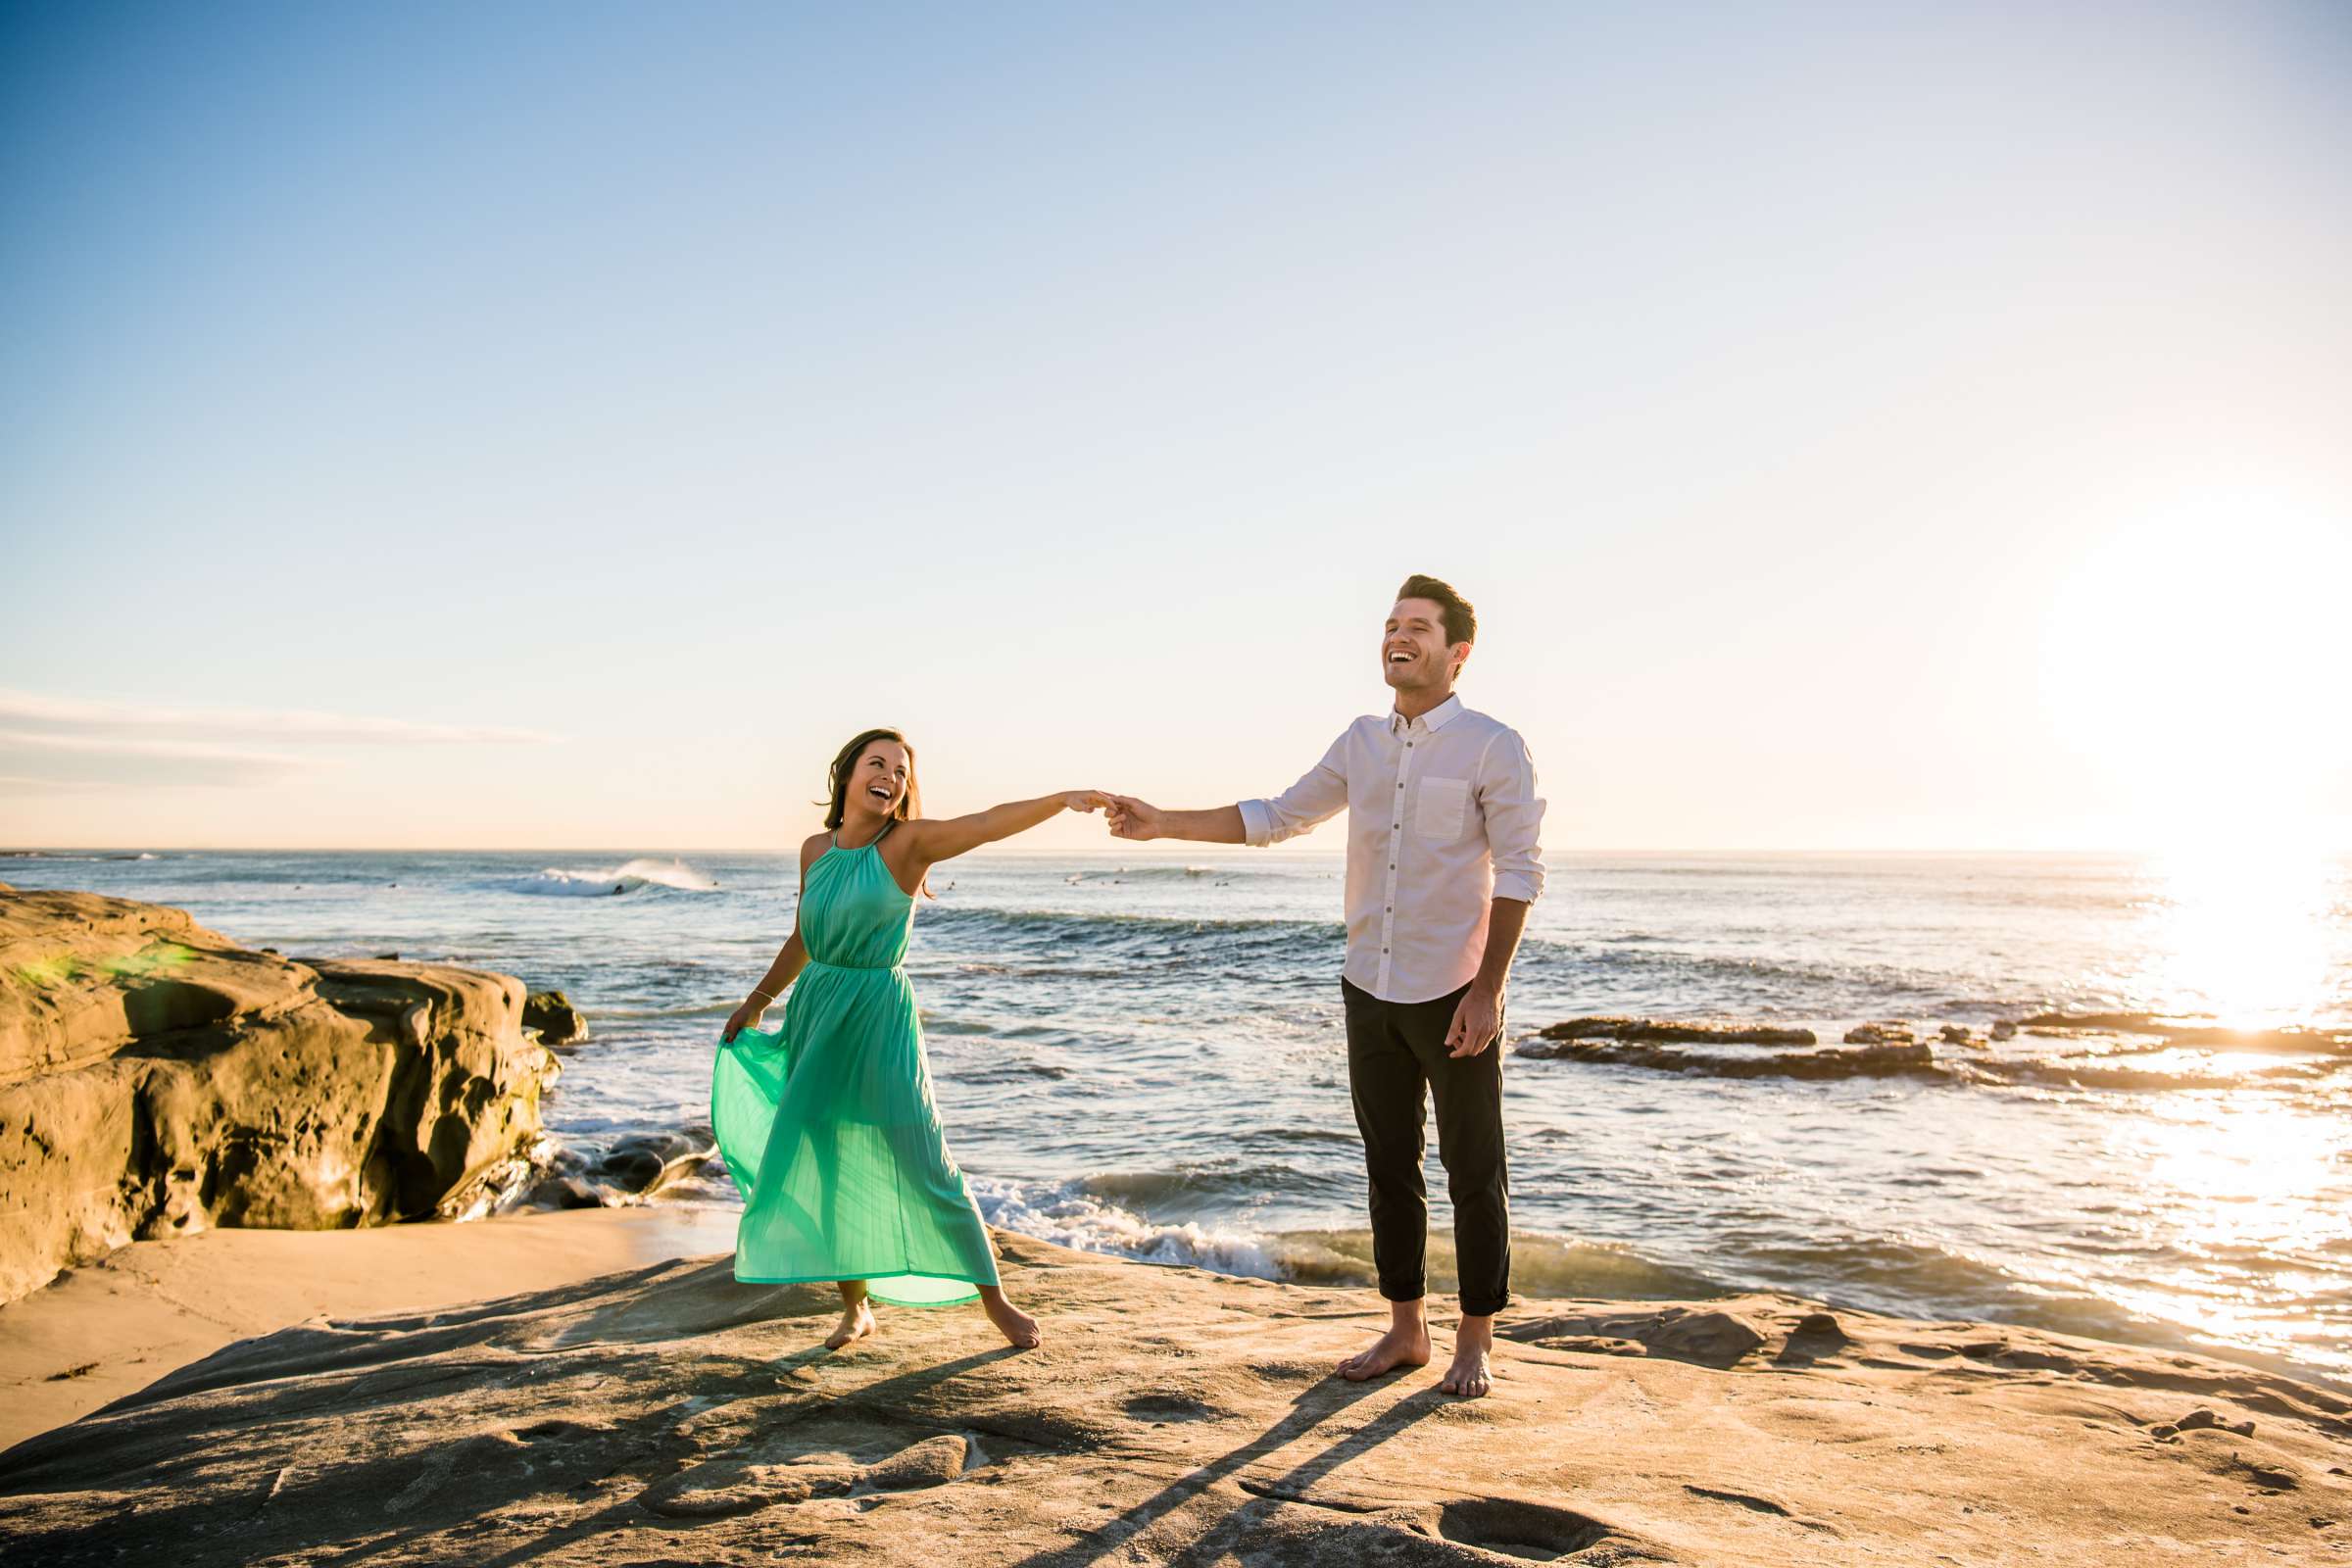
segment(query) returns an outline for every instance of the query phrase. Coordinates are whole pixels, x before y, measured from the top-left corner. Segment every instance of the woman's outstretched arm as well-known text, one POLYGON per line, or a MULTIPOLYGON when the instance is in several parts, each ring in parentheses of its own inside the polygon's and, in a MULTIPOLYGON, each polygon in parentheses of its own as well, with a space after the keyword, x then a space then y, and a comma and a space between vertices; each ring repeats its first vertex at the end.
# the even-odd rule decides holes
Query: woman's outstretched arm
POLYGON ((1104 808, 1111 798, 1097 790, 1077 790, 1001 805, 979 812, 955 818, 914 820, 907 823, 911 854, 922 868, 1036 827, 1064 809, 1091 812, 1104 808))

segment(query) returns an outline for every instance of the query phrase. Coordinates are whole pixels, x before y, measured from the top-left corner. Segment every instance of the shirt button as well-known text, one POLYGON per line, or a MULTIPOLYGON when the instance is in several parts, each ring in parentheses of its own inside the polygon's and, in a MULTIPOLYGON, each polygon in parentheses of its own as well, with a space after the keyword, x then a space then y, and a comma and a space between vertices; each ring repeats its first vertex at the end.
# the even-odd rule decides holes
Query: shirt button
POLYGON ((1402 781, 1398 781, 1396 788, 1400 790, 1404 789, 1405 785, 1402 781))

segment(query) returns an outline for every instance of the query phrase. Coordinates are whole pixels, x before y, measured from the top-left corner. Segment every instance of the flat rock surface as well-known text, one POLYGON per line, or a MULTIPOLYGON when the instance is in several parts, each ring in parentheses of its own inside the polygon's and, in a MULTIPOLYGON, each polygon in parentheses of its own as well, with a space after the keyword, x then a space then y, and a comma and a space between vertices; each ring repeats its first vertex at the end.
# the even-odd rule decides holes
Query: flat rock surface
POLYGON ((2151 1561, 2352 1561, 2352 1404, 2326 1389, 2215 1361, 1986 1325, 1891 1320, 1764 1294, 1701 1302, 1544 1302, 1513 1309, 1494 1396, 1466 1403, 1437 1394, 1435 1369, 1358 1386, 1328 1375, 1376 1326, 1369 1296, 1137 1265, 1000 1234, 1008 1289, 1044 1322, 1042 1349, 1008 1352, 975 1308, 883 1311, 877 1339, 828 1354, 829 1291, 736 1285, 726 1256, 679 1261, 472 1306, 297 1327, 229 1347, 126 1399, 0 1454, 0 1538, 26 1562, 321 1563, 1272 1564, 2146 1564, 2151 1561))

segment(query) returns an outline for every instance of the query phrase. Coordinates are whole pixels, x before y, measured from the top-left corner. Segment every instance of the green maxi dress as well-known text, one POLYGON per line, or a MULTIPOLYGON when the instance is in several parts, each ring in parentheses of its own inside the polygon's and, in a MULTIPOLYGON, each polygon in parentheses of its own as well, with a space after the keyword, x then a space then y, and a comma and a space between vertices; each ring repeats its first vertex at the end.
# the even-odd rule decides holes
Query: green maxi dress
POLYGON ((975 1300, 978 1286, 999 1284, 993 1249, 963 1175, 948 1152, 934 1103, 913 994, 903 968, 914 905, 886 866, 877 841, 859 849, 829 848, 808 869, 798 922, 809 960, 789 994, 780 1030, 743 1030, 717 1050, 712 1081, 712 1121, 720 1151, 745 1200, 735 1262, 736 1279, 756 1283, 864 1280, 875 1299, 902 1305, 937 1305, 975 1300))

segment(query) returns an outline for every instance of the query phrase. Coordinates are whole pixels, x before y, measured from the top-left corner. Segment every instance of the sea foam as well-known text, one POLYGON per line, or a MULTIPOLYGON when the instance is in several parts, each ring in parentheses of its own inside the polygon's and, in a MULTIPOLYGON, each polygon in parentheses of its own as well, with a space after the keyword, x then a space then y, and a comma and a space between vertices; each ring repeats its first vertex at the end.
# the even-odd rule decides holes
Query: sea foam
POLYGON ((1284 1278, 1284 1272, 1260 1238, 1245 1231, 1193 1223, 1155 1223, 1091 1195, 1076 1181, 1046 1188, 974 1177, 969 1182, 984 1218, 993 1225, 1077 1250, 1111 1254, 1153 1263, 1199 1267, 1221 1273, 1267 1279, 1284 1278))
POLYGON ((681 892, 704 893, 720 891, 718 883, 678 859, 634 858, 614 868, 545 868, 531 876, 506 879, 490 884, 504 891, 538 896, 596 897, 623 896, 656 887, 681 892))

